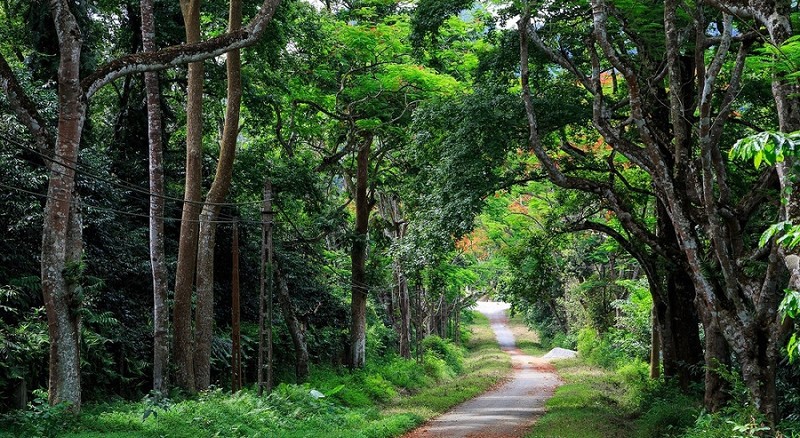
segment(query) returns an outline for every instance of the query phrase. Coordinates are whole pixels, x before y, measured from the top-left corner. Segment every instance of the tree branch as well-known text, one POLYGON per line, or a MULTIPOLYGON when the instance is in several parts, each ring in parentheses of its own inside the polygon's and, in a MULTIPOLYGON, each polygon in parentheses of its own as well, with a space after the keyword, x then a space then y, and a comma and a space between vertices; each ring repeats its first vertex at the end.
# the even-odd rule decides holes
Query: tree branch
POLYGON ((526 111, 529 129, 529 146, 536 156, 552 182, 561 188, 575 189, 595 194, 608 203, 617 216, 624 228, 636 236, 655 251, 661 253, 666 257, 667 250, 660 245, 656 236, 635 220, 632 214, 623 207, 624 203, 610 185, 596 181, 582 178, 568 176, 563 173, 544 149, 539 136, 537 121, 530 90, 529 79, 528 42, 528 32, 526 32, 530 24, 530 12, 526 11, 518 21, 520 42, 520 61, 522 97, 526 111))
POLYGON ((281 0, 265 0, 254 18, 243 29, 229 32, 214 38, 197 43, 172 46, 153 52, 145 52, 127 55, 116 59, 102 66, 81 81, 81 86, 87 99, 105 85, 116 79, 129 74, 161 70, 180 65, 206 60, 223 54, 231 50, 246 47, 254 44, 262 35, 275 12, 281 0))
POLYGON ((47 156, 52 156, 55 144, 55 140, 48 128, 48 124, 38 111, 35 104, 29 97, 19 83, 11 68, 4 57, 0 53, 0 87, 5 93, 10 107, 16 115, 18 119, 30 132, 34 137, 38 151, 47 156))

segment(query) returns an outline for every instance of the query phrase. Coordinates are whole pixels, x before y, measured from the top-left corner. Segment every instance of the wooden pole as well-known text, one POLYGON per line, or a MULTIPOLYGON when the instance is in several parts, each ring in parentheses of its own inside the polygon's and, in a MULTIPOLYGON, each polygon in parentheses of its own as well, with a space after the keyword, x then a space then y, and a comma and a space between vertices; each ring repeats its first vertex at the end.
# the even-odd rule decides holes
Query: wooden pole
POLYGON ((233 226, 232 259, 232 336, 232 392, 236 392, 242 389, 241 360, 241 340, 240 317, 240 300, 239 277, 239 249, 238 226, 238 221, 234 221, 233 226))
POLYGON ((270 184, 267 179, 264 188, 264 196, 261 213, 262 235, 260 275, 259 314, 259 335, 257 373, 258 396, 262 396, 264 388, 264 361, 265 341, 264 337, 265 331, 265 311, 266 279, 267 238, 267 223, 269 210, 270 184))
POLYGON ((268 288, 267 305, 267 372, 266 384, 267 392, 270 393, 273 386, 273 287, 273 223, 274 217, 272 209, 272 188, 271 183, 268 179, 265 185, 265 204, 267 211, 267 223, 266 227, 268 260, 267 261, 268 288))

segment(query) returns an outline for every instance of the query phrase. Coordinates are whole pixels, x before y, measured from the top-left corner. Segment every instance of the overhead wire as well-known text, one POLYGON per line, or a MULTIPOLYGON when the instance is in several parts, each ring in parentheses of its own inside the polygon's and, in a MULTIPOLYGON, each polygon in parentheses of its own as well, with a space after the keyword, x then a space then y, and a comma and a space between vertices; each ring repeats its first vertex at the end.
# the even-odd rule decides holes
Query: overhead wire
MULTIPOLYGON (((70 201, 70 205, 75 205, 81 207, 85 207, 94 210, 107 212, 134 217, 149 218, 152 216, 144 213, 135 212, 90 204, 81 200, 74 199, 70 201)), ((0 187, 11 190, 45 199, 50 199, 64 201, 65 199, 10 185, 0 182, 0 187)), ((236 222, 240 223, 255 224, 259 224, 262 222, 243 219, 237 219, 232 219, 206 221, 208 220, 191 219, 187 222, 196 223, 204 223, 231 224, 236 222)), ((154 216, 165 221, 182 221, 183 218, 162 216, 154 216)))
MULTIPOLYGON (((62 161, 49 156, 4 135, 0 133, 0 138, 12 145, 30 152, 46 161, 70 170, 89 179, 102 182, 143 195, 158 197, 165 200, 204 206, 208 205, 222 207, 233 207, 238 208, 261 204, 263 200, 247 202, 225 203, 209 203, 201 201, 190 202, 183 199, 154 193, 135 184, 123 180, 117 177, 116 181, 82 169, 90 166, 80 163, 74 166, 66 163, 67 160, 62 161)), ((151 215, 86 204, 95 209, 141 217, 149 217, 151 215)), ((221 212, 217 215, 228 220, 205 221, 201 220, 191 220, 192 222, 225 223, 232 223, 238 218, 221 212)), ((45 198, 51 198, 47 195, 4 184, 5 188, 23 192, 45 198)), ((43 166, 49 172, 62 175, 68 174, 44 163, 38 163, 26 158, 26 161, 43 166)), ((162 215, 161 219, 173 221, 182 219, 162 215)), ((242 223, 261 223, 258 221, 249 221, 245 219, 237 219, 242 223)), ((145 203, 149 202, 149 198, 135 197, 139 201, 145 203)))
MULTIPOLYGON (((73 199, 70 202, 70 204, 95 210, 127 216, 142 218, 151 218, 150 214, 129 211, 89 204, 84 200, 73 199)), ((261 221, 230 217, 229 219, 208 221, 196 219, 191 219, 187 222, 197 223, 232 224, 236 223, 240 224, 263 225, 267 222, 261 221)), ((63 200, 65 199, 38 192, 0 182, 0 188, 11 190, 45 199, 63 200)), ((347 276, 342 274, 331 266, 328 273, 339 279, 340 284, 352 286, 352 279, 347 276)), ((310 249, 314 247, 309 243, 296 226, 292 222, 293 232, 298 238, 298 242, 310 249)), ((318 254, 312 251, 309 255, 323 265, 328 265, 326 260, 318 254)), ((183 218, 163 216, 154 216, 165 221, 171 221, 180 222, 183 218)), ((276 212, 287 220, 287 223, 291 222, 285 212, 281 210, 276 210, 276 212)), ((65 173, 54 169, 48 170, 62 175, 65 173)))
MULTIPOLYGON (((143 202, 150 202, 149 197, 157 197, 166 201, 170 201, 201 206, 209 205, 214 206, 239 208, 262 204, 263 200, 243 202, 210 203, 202 201, 188 201, 184 199, 161 194, 157 194, 143 187, 117 177, 113 179, 99 175, 101 171, 94 167, 76 160, 67 160, 62 157, 54 158, 20 142, 0 132, 0 137, 8 144, 29 152, 41 158, 44 162, 40 163, 26 158, 21 158, 33 164, 41 166, 48 172, 69 176, 66 172, 47 165, 46 161, 70 170, 83 177, 115 186, 124 190, 128 190, 148 197, 137 196, 136 200, 143 202)), ((152 214, 124 210, 108 207, 104 207, 89 203, 84 200, 72 199, 69 204, 88 208, 92 210, 139 218, 151 218, 152 214)), ((210 221, 198 219, 189 219, 188 222, 197 223, 232 224, 234 223, 256 225, 265 225, 264 221, 246 219, 225 214, 221 212, 217 215, 224 218, 210 221)), ((44 199, 65 200, 51 195, 0 182, 0 187, 44 199)), ((333 269, 330 272, 346 284, 352 285, 351 279, 333 269)), ((163 216, 153 216, 164 221, 181 222, 183 218, 163 216)), ((301 241, 306 237, 295 227, 294 232, 301 241)), ((277 213, 288 219, 286 213, 277 209, 277 213)), ((313 247, 307 242, 302 243, 309 247, 313 247)), ((318 258, 319 262, 324 262, 323 258, 318 258)))
MULTIPOLYGON (((227 206, 239 207, 249 205, 256 205, 262 203, 262 200, 256 201, 225 203, 213 203, 202 201, 188 201, 182 198, 159 194, 154 193, 147 188, 135 184, 116 177, 116 181, 85 170, 87 167, 96 172, 100 171, 84 163, 80 163, 73 160, 65 160, 62 156, 60 160, 43 153, 36 149, 21 143, 9 137, 4 134, 0 133, 0 137, 9 144, 25 150, 34 154, 45 160, 73 171, 85 177, 110 184, 124 189, 133 191, 150 197, 154 196, 165 200, 201 206, 208 205, 224 207, 227 206)), ((52 167, 47 170, 53 171, 52 167)))

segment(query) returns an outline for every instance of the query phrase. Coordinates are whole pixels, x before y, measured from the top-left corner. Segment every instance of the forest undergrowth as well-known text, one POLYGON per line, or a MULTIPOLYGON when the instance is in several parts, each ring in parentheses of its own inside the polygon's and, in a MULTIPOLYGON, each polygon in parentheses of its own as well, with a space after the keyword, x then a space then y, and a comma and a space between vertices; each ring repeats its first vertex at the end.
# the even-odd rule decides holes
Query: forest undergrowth
MULTIPOLYGON (((590 332, 584 332, 578 339, 579 358, 554 361, 557 372, 564 382, 546 404, 547 413, 536 423, 526 438, 736 438, 771 436, 782 438, 800 438, 800 422, 785 420, 775 432, 764 426, 765 420, 747 399, 747 390, 737 374, 729 371, 723 374, 728 383, 730 402, 717 413, 703 411, 703 387, 698 384, 683 392, 674 381, 650 378, 648 364, 640 359, 627 357, 612 349, 607 339, 590 332)), ((520 346, 528 354, 537 354, 543 349, 538 343, 520 346)))
POLYGON ((237 436, 282 437, 391 437, 400 435, 436 415, 500 382, 510 372, 510 359, 497 346, 487 319, 476 312, 462 348, 438 337, 425 338, 421 361, 392 357, 373 360, 362 370, 352 372, 319 366, 314 368, 307 384, 279 384, 270 395, 259 398, 252 386, 233 395, 217 387, 190 398, 146 398, 137 402, 119 400, 87 405, 80 415, 69 414, 63 406, 49 407, 44 398, 35 400, 27 409, 4 415, 0 424, 0 437, 193 437, 237 436))

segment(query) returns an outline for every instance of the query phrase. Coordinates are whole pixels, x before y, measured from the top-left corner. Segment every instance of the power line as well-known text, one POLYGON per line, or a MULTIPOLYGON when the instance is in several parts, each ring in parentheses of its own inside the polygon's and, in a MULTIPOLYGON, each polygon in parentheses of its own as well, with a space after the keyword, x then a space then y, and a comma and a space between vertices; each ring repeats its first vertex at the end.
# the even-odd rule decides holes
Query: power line
MULTIPOLYGON (((116 181, 85 170, 78 169, 80 168, 86 169, 87 167, 96 172, 99 171, 86 164, 77 162, 70 160, 74 165, 68 164, 64 161, 54 158, 35 149, 21 143, 1 133, 0 137, 9 144, 24 149, 40 157, 44 160, 58 165, 94 180, 104 182, 124 189, 133 191, 150 197, 154 196, 165 200, 201 206, 210 205, 223 207, 227 206, 236 207, 261 204, 261 200, 257 201, 230 203, 210 203, 202 201, 187 201, 184 199, 161 194, 156 194, 141 186, 128 182, 116 177, 116 181)), ((64 173, 53 169, 48 168, 47 170, 64 175, 64 173)))
MULTIPOLYGON (((119 214, 133 217, 150 218, 149 214, 121 210, 108 207, 103 207, 82 202, 73 199, 69 204, 81 207, 86 207, 91 209, 119 214)), ((13 186, 0 182, 0 187, 31 195, 45 199, 50 199, 64 201, 64 199, 36 192, 22 188, 13 186)), ((259 224, 262 222, 243 219, 233 220, 215 220, 211 221, 191 219, 187 222, 197 223, 231 224, 235 222, 253 224, 259 224)), ((165 221, 182 221, 182 218, 157 216, 155 217, 165 221)))

